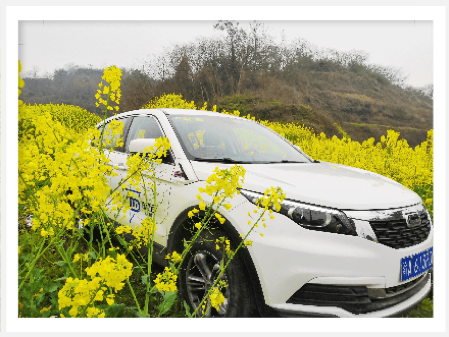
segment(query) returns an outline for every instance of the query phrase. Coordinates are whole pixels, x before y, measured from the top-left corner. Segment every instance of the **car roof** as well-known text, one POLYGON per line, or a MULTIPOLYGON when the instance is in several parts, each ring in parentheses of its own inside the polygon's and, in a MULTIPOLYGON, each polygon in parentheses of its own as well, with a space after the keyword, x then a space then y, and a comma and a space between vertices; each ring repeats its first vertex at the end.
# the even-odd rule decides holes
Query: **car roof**
POLYGON ((163 108, 158 108, 156 109, 140 109, 122 113, 116 116, 123 116, 141 114, 149 113, 157 111, 162 111, 166 115, 194 115, 222 117, 238 117, 234 115, 223 114, 218 112, 200 110, 190 109, 163 108))
MULTIPOLYGON (((157 112, 159 113, 162 112, 166 115, 184 115, 188 116, 189 115, 208 116, 230 118, 242 118, 234 115, 226 114, 217 112, 200 110, 190 109, 163 108, 159 108, 155 109, 139 109, 121 113, 115 116, 110 117, 105 120, 105 122, 109 122, 110 120, 118 118, 119 119, 126 116, 135 116, 140 114, 144 115, 145 114, 157 112)), ((102 124, 104 122, 100 122, 97 126, 102 124)))
POLYGON ((159 110, 163 111, 166 115, 190 115, 194 114, 197 115, 210 116, 225 115, 218 112, 208 111, 201 110, 187 109, 164 108, 160 108, 159 110))

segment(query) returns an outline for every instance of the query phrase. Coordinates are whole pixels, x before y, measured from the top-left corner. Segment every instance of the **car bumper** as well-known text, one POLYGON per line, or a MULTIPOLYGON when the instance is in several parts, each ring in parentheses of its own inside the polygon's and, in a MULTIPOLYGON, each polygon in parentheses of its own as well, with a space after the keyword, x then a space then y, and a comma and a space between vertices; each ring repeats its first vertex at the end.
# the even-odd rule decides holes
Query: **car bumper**
MULTIPOLYGON (((288 303, 289 299, 306 284, 321 284, 347 286, 361 286, 371 289, 383 289, 401 286, 419 278, 423 274, 403 282, 400 278, 401 258, 418 253, 433 246, 433 227, 425 241, 411 247, 396 249, 359 237, 320 232, 304 229, 283 215, 275 213, 275 220, 267 219, 267 228, 259 228, 246 239, 253 240, 253 245, 248 247, 261 287, 265 304, 282 315, 338 317, 388 317, 409 310, 427 296, 431 288, 431 280, 426 280, 416 292, 386 308, 380 309, 375 308, 370 312, 355 313, 335 306, 322 306, 288 303), (263 237, 256 232, 263 232, 263 237)), ((249 203, 245 203, 233 209, 232 213, 227 215, 234 224, 241 221, 232 221, 238 219, 246 219, 254 207, 249 203)), ((245 234, 250 227, 245 224, 236 227, 240 233, 245 234)))
MULTIPOLYGON (((413 289, 411 288, 412 294, 406 292, 400 295, 390 298, 391 299, 380 300, 377 306, 384 306, 384 309, 375 310, 364 313, 355 313, 351 310, 346 310, 342 308, 334 306, 329 306, 307 305, 287 303, 281 304, 275 304, 270 306, 278 316, 285 317, 356 317, 360 318, 379 317, 398 317, 414 308, 425 298, 426 298, 431 288, 431 275, 430 274, 424 275, 423 282, 413 289)), ((366 305, 375 305, 377 304, 372 302, 366 305)))

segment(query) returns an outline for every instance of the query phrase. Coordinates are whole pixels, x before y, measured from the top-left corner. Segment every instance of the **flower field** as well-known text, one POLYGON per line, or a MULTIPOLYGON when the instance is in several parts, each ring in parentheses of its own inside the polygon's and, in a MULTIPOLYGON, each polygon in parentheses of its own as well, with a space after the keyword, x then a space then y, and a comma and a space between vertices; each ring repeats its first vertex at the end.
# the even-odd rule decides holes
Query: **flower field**
MULTIPOLYGON (((198 307, 193 309, 180 300, 177 287, 177 277, 190 248, 212 224, 225 221, 217 210, 220 206, 230 207, 229 201, 244 181, 245 170, 238 165, 226 170, 217 170, 208 178, 206 188, 198 190, 198 208, 188 213, 196 233, 181 252, 174 252, 166 257, 170 266, 156 274, 152 266, 153 240, 157 225, 154 215, 157 211, 157 200, 153 211, 138 227, 112 226, 113 222, 129 209, 119 188, 111 190, 107 182, 115 174, 104 149, 119 146, 122 141, 119 136, 124 125, 118 122, 99 130, 92 128, 103 119, 77 106, 52 104, 26 105, 19 101, 19 317, 171 317, 180 313, 188 317, 205 317, 214 308, 218 310, 224 299, 222 291, 228 285, 218 277, 198 307), (104 212, 109 209, 117 215, 111 220, 104 212), (133 234, 133 240, 125 240, 124 234, 133 234), (140 278, 138 286, 132 276, 138 274, 140 278)), ((413 149, 392 130, 376 144, 373 138, 360 143, 354 141, 342 130, 342 138, 327 138, 299 125, 257 121, 285 137, 314 159, 347 165, 375 172, 395 180, 418 193, 431 214, 433 209, 433 131, 429 130, 427 140, 413 149)), ((144 186, 144 195, 151 190, 156 194, 157 185, 154 168, 170 147, 168 139, 158 139, 153 148, 147 148, 147 156, 130 156, 127 165, 130 169, 126 178, 121 181, 120 190, 129 186, 144 186)), ((223 251, 222 275, 239 249, 243 249, 253 243, 246 239, 257 224, 263 222, 265 213, 275 216, 270 208, 277 208, 285 196, 281 189, 267 186, 266 198, 261 201, 258 215, 239 245, 232 250, 226 237, 216 241, 217 249, 223 251)), ((96 95, 98 106, 104 107, 104 117, 108 111, 119 110, 121 70, 113 66, 106 69, 96 95)), ((200 107, 176 94, 161 96, 147 104, 144 108, 156 108, 160 107, 209 110, 216 111, 216 107, 208 108, 206 103, 200 107)), ((240 115, 238 111, 220 113, 240 115)), ((25 85, 19 76, 19 87, 25 85)), ((250 115, 241 117, 253 119, 250 115)))

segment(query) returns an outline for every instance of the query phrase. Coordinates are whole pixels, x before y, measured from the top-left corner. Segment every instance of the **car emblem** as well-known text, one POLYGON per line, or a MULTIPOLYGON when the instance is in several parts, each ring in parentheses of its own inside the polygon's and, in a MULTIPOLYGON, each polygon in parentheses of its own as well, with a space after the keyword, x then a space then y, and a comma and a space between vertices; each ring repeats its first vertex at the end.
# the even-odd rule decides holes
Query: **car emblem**
POLYGON ((182 171, 175 171, 173 174, 174 177, 184 178, 184 175, 182 171))
POLYGON ((413 228, 421 225, 421 221, 420 217, 418 213, 409 213, 407 214, 403 214, 405 219, 406 219, 408 229, 409 228, 413 228))

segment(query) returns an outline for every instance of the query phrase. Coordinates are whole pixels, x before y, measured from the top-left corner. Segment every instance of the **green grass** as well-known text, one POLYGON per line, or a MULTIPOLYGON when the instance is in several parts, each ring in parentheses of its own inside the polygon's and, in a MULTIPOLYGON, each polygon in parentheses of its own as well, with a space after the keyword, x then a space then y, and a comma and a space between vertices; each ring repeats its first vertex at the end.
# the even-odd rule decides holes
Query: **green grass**
MULTIPOLYGON (((124 288, 115 295, 115 302, 119 304, 121 303, 125 305, 125 309, 122 317, 138 317, 138 313, 135 301, 132 293, 130 287, 126 284, 124 288)), ((132 274, 129 280, 132 286, 141 310, 145 304, 146 285, 142 281, 142 276, 144 276, 134 261, 130 260, 134 265, 132 274)), ((186 317, 185 309, 178 296, 172 308, 165 314, 160 317, 186 317)), ((163 302, 162 294, 156 293, 150 297, 148 314, 152 317, 158 317, 158 313, 157 306, 163 302)), ((157 279, 157 273, 162 273, 164 268, 154 263, 152 265, 151 280, 157 279)), ((121 250, 119 242, 112 238, 113 245, 121 250)), ((138 261, 145 270, 147 266, 143 260, 138 261)), ((106 249, 108 249, 110 245, 106 243, 106 249)), ((121 253, 125 253, 124 249, 121 253)))
MULTIPOLYGON (((61 267, 56 264, 61 261, 61 257, 55 249, 48 249, 42 256, 36 265, 36 269, 44 269, 43 278, 40 280, 39 287, 44 287, 62 276, 62 272, 61 267)), ((126 284, 124 288, 115 294, 115 303, 120 304, 124 304, 125 308, 121 317, 138 317, 138 313, 135 301, 129 286, 126 284)), ((132 260, 134 267, 133 272, 129 280, 141 308, 144 308, 145 298, 146 286, 142 281, 142 274, 139 268, 136 267, 136 263, 132 260)), ((57 290, 52 294, 45 294, 39 307, 47 307, 53 304, 52 315, 60 316, 56 308, 54 300, 57 302, 57 293, 63 286, 65 280, 59 280, 57 290)), ((183 304, 178 297, 170 311, 160 317, 187 317, 183 304)), ((157 307, 163 300, 162 295, 157 293, 150 296, 149 309, 148 313, 153 317, 157 317, 158 313, 157 307)), ((38 236, 31 236, 24 233, 31 232, 31 228, 23 224, 18 227, 22 229, 19 235, 22 237, 22 243, 37 244, 34 240, 39 240, 38 236)), ((85 253, 87 250, 87 244, 83 239, 79 239, 79 244, 74 253, 85 253)), ((153 263, 152 267, 151 280, 156 279, 158 273, 163 271, 162 267, 153 263)), ((64 237, 65 242, 62 249, 68 249, 70 242, 76 241, 76 238, 64 237)), ((120 247, 120 244, 113 239, 112 243, 116 247, 120 247)), ((93 245, 95 249, 99 249, 99 244, 94 242, 93 245)), ((105 243, 105 250, 111 247, 109 243, 105 243)), ((143 261, 139 261, 145 270, 146 266, 143 261)), ((83 263, 83 269, 87 267, 87 263, 83 263)), ((26 254, 26 248, 21 254, 26 254)))
MULTIPOLYGON (((45 269, 45 278, 49 280, 56 279, 60 276, 61 269, 55 263, 62 259, 55 250, 48 250, 40 261, 37 267, 45 269)), ((125 308, 121 317, 138 317, 136 305, 130 289, 127 284, 123 289, 116 294, 115 302, 124 304, 125 308)), ((433 298, 425 298, 416 308, 401 316, 403 318, 429 318, 433 317, 433 298)), ((142 281, 143 275, 139 269, 135 267, 129 280, 132 285, 141 309, 144 306, 146 286, 142 281)), ((161 317, 187 317, 185 311, 183 304, 178 296, 172 309, 161 317)), ((157 317, 158 312, 157 307, 162 301, 162 296, 158 294, 155 296, 150 296, 149 313, 151 317, 157 317)), ((163 267, 153 263, 151 278, 153 281, 157 276, 157 274, 163 272, 163 267)), ((86 250, 87 246, 80 244, 76 251, 82 253, 86 250)), ((50 298, 46 298, 42 303, 43 306, 51 305, 50 298)), ((113 246, 119 246, 117 242, 113 242, 113 246)), ((106 244, 106 250, 110 246, 106 244)), ((27 231, 31 229, 25 227, 27 231)), ((69 243, 67 241, 65 245, 69 243)))
POLYGON ((433 316, 433 300, 429 298, 425 298, 417 307, 411 311, 401 316, 404 318, 432 318, 433 316))

